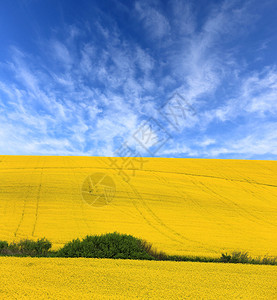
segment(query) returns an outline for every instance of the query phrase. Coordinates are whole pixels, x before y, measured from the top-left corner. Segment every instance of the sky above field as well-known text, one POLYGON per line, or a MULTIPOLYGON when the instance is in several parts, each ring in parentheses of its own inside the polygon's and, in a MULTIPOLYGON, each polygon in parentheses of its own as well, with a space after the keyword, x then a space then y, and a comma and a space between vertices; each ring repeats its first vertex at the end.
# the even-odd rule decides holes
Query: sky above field
POLYGON ((0 154, 45 155, 144 156, 249 159, 277 159, 277 1, 267 1, 111 1, 3 0, 0 4, 0 154))

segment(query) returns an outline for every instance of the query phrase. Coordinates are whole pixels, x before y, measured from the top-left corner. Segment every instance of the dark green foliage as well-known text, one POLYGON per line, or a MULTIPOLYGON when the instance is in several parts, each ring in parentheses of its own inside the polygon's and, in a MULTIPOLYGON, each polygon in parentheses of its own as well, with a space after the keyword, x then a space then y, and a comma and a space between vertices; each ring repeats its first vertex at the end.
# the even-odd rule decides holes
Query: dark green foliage
POLYGON ((140 242, 140 246, 150 255, 157 260, 167 260, 168 256, 167 254, 161 251, 156 251, 158 250, 154 248, 151 246, 153 245, 148 242, 144 240, 139 240, 140 242))
POLYGON ((222 253, 221 259, 220 257, 221 262, 225 262, 226 263, 230 262, 231 259, 231 255, 229 255, 226 253, 227 254, 222 253))
POLYGON ((44 239, 38 239, 37 241, 27 240, 20 241, 17 245, 19 249, 22 253, 29 253, 35 255, 45 255, 51 247, 52 245, 49 241, 43 238, 44 239))
POLYGON ((250 257, 247 252, 232 252, 229 256, 226 252, 226 254, 222 254, 221 259, 220 257, 220 262, 235 263, 252 263, 256 260, 250 257))
POLYGON ((266 257, 268 256, 254 258, 250 257, 247 252, 241 252, 235 251, 228 255, 226 252, 226 254, 222 253, 222 255, 219 260, 218 258, 217 260, 218 262, 231 263, 241 263, 246 264, 244 263, 251 264, 262 264, 273 265, 277 265, 277 258, 275 257, 266 257))
POLYGON ((0 253, 1 255, 16 256, 48 256, 49 250, 53 244, 44 238, 42 239, 38 239, 37 241, 29 240, 23 240, 17 243, 13 243, 9 244, 6 242, 0 242, 0 253), (1 246, 2 243, 5 246, 1 246))
POLYGON ((133 259, 154 259, 154 257, 152 256, 143 248, 141 240, 138 239, 130 235, 121 234, 114 232, 116 233, 109 233, 104 235, 96 236, 88 236, 82 240, 76 239, 68 243, 62 248, 57 252, 57 256, 62 257, 79 257, 102 258, 110 258, 133 259))
POLYGON ((0 241, 0 251, 7 248, 8 247, 8 243, 5 241, 0 241))
POLYGON ((277 265, 277 257, 263 257, 253 258, 249 256, 247 252, 234 252, 230 254, 222 253, 221 257, 217 258, 193 256, 168 255, 153 248, 151 244, 144 240, 139 239, 127 234, 120 234, 116 232, 97 236, 86 236, 83 240, 77 239, 71 241, 66 244, 60 249, 56 251, 51 251, 51 242, 50 242, 44 238, 36 241, 28 240, 23 240, 17 243, 11 243, 9 244, 5 241, 0 241, 0 256, 25 256, 48 257, 76 257, 99 258, 128 259, 137 259, 167 261, 179 261, 202 262, 231 263, 263 264, 272 265, 277 265))
POLYGON ((230 262, 235 263, 246 263, 250 261, 251 259, 251 257, 249 257, 247 252, 233 252, 231 256, 230 262))

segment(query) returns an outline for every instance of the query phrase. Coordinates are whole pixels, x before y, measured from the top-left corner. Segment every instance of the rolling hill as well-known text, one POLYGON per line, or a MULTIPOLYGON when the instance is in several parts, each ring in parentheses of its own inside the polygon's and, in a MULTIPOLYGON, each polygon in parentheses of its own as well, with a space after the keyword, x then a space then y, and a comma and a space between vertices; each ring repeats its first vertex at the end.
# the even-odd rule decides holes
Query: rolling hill
POLYGON ((53 243, 55 249, 74 238, 83 237, 89 234, 99 234, 116 231, 122 233, 127 233, 147 240, 160 250, 173 254, 216 256, 223 252, 237 251, 247 251, 252 255, 268 255, 277 256, 277 162, 273 161, 157 158, 128 158, 29 156, 0 156, 0 240, 15 241, 27 238, 36 239, 44 236, 53 243))

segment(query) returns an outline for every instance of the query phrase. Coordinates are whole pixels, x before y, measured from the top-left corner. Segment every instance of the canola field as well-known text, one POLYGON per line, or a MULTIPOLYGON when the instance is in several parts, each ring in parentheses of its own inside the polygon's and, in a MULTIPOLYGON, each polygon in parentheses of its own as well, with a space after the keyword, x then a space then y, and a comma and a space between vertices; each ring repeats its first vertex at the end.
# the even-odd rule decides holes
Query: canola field
POLYGON ((0 262, 1 273, 0 294, 0 299, 277 299, 277 270, 276 266, 254 265, 176 262, 123 260, 73 258, 33 258, 1 257, 0 262))
POLYGON ((51 241, 55 249, 74 238, 82 238, 89 234, 99 234, 116 231, 120 233, 132 234, 136 237, 145 239, 158 249, 170 254, 191 255, 220 256, 222 252, 241 251, 248 251, 250 255, 257 256, 262 255, 277 256, 277 161, 267 161, 149 158, 140 159, 134 158, 13 156, 0 156, 0 240, 15 241, 28 238, 33 239, 45 237, 51 241))

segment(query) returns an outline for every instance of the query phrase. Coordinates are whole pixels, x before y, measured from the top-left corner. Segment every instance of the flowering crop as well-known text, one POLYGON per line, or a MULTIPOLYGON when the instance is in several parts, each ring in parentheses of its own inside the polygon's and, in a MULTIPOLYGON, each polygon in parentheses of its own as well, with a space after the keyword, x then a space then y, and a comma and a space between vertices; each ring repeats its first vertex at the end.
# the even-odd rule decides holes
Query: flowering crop
POLYGON ((7 299, 122 299, 133 298, 145 299, 149 298, 154 299, 272 299, 277 299, 277 268, 273 266, 230 264, 210 263, 168 262, 125 260, 95 259, 79 258, 32 258, 0 257, 1 276, 0 287, 0 299, 7 299))
POLYGON ((129 234, 147 240, 160 250, 170 254, 188 255, 219 256, 222 252, 247 251, 253 256, 260 255, 268 255, 277 256, 276 230, 277 226, 277 161, 255 161, 233 160, 149 158, 142 167, 134 171, 125 163, 126 169, 119 171, 114 163, 112 167, 109 158, 93 157, 53 157, 31 156, 0 156, 0 240, 13 241, 28 239, 46 238, 52 242, 55 249, 75 238, 82 238, 89 234, 101 234, 115 231, 129 234), (124 179, 123 172, 133 178, 128 181, 124 179))

